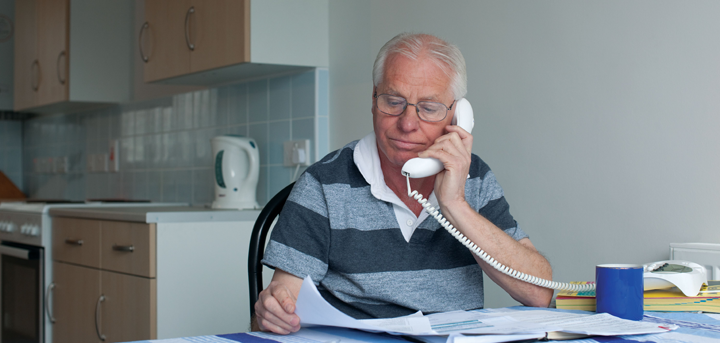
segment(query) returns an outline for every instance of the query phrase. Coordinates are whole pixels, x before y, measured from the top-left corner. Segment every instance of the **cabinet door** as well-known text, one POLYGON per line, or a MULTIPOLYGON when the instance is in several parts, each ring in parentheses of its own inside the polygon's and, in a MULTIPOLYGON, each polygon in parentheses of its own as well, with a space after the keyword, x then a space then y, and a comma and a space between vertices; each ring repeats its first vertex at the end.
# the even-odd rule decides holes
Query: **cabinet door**
POLYGON ((248 0, 192 0, 195 11, 191 18, 191 39, 196 48, 190 53, 190 65, 191 73, 250 61, 250 6, 248 0))
POLYGON ((189 0, 145 0, 145 15, 148 26, 145 34, 147 41, 147 52, 148 60, 145 64, 144 71, 144 81, 149 82, 190 73, 190 51, 186 42, 186 20, 192 22, 192 15, 187 13, 190 8, 189 0))
POLYGON ((69 0, 38 0, 37 22, 38 38, 38 57, 41 73, 41 80, 38 92, 37 105, 44 105, 68 100, 68 81, 69 15, 69 0))
POLYGON ((34 89, 38 82, 39 72, 37 69, 36 60, 37 56, 36 17, 37 4, 36 0, 26 0, 15 2, 15 32, 14 55, 14 109, 18 110, 30 107, 35 104, 37 92, 34 89))
POLYGON ((102 289, 105 299, 102 308, 102 332, 107 338, 106 342, 119 342, 156 339, 157 335, 157 319, 156 280, 152 279, 106 271, 102 271, 102 289))
POLYGON ((54 262, 53 267, 53 278, 55 285, 52 295, 53 305, 52 311, 56 321, 53 327, 53 342, 58 343, 85 342, 100 342, 96 332, 96 309, 100 295, 100 270, 54 262))

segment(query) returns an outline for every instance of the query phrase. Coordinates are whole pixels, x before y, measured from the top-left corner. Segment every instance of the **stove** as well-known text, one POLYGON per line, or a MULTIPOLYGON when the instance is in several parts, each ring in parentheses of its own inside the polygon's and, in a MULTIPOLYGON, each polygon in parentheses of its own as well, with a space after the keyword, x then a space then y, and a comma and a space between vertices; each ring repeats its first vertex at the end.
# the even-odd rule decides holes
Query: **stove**
POLYGON ((173 203, 130 202, 129 201, 115 202, 93 201, 89 202, 73 202, 53 200, 49 202, 0 202, 0 309, 0 324, 0 342, 52 343, 52 327, 53 321, 51 301, 53 287, 52 280, 52 217, 48 215, 49 208, 68 207, 97 207, 108 206, 117 207, 126 206, 130 207, 147 206, 185 206, 189 204, 173 203))

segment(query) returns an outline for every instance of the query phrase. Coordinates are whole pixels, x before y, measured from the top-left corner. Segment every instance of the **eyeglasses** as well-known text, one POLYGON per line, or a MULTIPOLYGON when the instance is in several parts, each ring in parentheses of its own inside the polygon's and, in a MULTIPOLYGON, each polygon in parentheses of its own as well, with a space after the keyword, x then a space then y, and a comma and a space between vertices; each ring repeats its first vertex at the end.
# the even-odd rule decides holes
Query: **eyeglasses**
POLYGON ((421 120, 429 122, 436 122, 441 121, 446 118, 448 112, 454 105, 455 99, 449 108, 442 103, 426 101, 421 101, 416 104, 409 103, 405 98, 387 94, 380 94, 374 93, 373 96, 376 100, 377 108, 383 113, 393 116, 398 116, 404 112, 408 105, 416 107, 416 112, 421 120))

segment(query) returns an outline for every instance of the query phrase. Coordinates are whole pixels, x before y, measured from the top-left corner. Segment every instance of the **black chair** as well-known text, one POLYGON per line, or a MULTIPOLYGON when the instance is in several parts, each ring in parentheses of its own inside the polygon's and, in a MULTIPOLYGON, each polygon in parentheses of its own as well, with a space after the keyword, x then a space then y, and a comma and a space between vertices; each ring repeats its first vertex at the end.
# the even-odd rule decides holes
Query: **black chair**
POLYGON ((280 213, 294 185, 294 181, 278 193, 266 204, 256 221, 251 235, 248 259, 248 275, 250 302, 250 310, 251 318, 254 314, 254 304, 257 302, 259 294, 263 289, 262 268, 261 260, 263 259, 266 240, 271 227, 275 219, 280 213))

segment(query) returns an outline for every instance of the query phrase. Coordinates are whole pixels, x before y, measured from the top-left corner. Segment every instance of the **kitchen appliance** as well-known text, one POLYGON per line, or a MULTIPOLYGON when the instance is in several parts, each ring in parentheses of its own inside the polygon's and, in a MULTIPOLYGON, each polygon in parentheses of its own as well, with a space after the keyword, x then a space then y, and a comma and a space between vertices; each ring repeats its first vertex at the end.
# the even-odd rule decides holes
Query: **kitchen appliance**
POLYGON ((211 208, 256 209, 260 207, 256 201, 256 191, 259 174, 259 154, 256 142, 252 138, 235 135, 223 135, 211 139, 214 160, 215 198, 211 208))
POLYGON ((56 200, 50 203, 10 202, 0 203, 0 321, 0 342, 50 343, 52 339, 52 311, 50 299, 52 295, 52 249, 51 236, 52 218, 48 215, 49 208, 66 207, 135 206, 188 206, 181 203, 106 203, 96 202, 90 203, 66 201, 64 203, 56 200))

